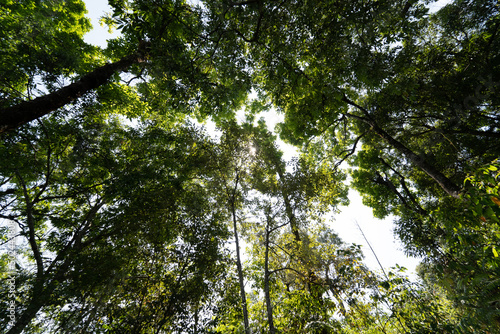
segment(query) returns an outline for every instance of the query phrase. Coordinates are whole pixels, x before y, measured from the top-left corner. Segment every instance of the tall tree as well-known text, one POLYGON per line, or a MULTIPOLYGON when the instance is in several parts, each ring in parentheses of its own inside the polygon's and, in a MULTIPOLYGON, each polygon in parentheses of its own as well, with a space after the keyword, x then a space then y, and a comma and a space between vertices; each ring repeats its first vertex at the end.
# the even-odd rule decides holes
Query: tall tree
MULTIPOLYGON (((345 193, 337 167, 343 162, 351 163, 353 184, 378 216, 397 215, 397 232, 409 253, 426 256, 426 276, 445 287, 449 297, 479 321, 459 323, 461 330, 472 324, 481 330, 498 325, 498 166, 499 146, 498 83, 500 79, 498 50, 499 6, 494 0, 456 0, 430 15, 424 1, 268 1, 205 1, 202 6, 179 0, 110 1, 113 11, 105 21, 123 34, 104 50, 86 45, 81 38, 90 27, 80 0, 30 1, 1 3, 0 26, 0 129, 4 159, 0 164, 1 217, 19 225, 27 249, 17 279, 26 295, 19 303, 20 319, 11 332, 34 331, 41 321, 74 330, 157 332, 186 325, 196 331, 212 312, 219 317, 235 299, 232 277, 218 283, 226 261, 220 246, 228 235, 224 223, 230 221, 237 241, 240 235, 266 248, 255 260, 260 273, 253 278, 264 291, 268 329, 280 331, 292 305, 301 305, 289 320, 302 330, 318 324, 317 331, 328 331, 334 309, 345 316, 355 308, 369 310, 370 303, 349 303, 362 299, 352 285, 366 284, 357 249, 343 250, 332 232, 307 233, 307 227, 320 218, 327 207, 340 203, 345 193), (272 103, 286 118, 279 128, 281 138, 308 150, 289 171, 264 124, 239 126, 223 120, 240 107, 253 83, 261 101, 252 104, 251 114, 272 103), (223 141, 209 143, 182 122, 186 115, 202 119, 211 115, 224 130, 223 141), (250 228, 251 210, 261 213, 262 230, 250 228), (221 299, 221 308, 205 303, 209 293, 221 299), (119 124, 124 115, 139 123, 130 128, 119 124), (282 308, 272 301, 278 297, 287 304, 282 308), (118 281, 132 292, 117 289, 118 281), (223 209, 215 203, 228 203, 223 209)), ((385 289, 393 296, 394 316, 381 315, 396 329, 420 331, 445 330, 439 309, 420 307, 416 300, 399 287, 385 289), (396 315, 420 313, 433 320, 421 326, 396 315)), ((259 325, 251 310, 259 308, 259 297, 253 294, 247 317, 242 311, 245 330, 259 325)), ((245 305, 244 263, 237 259, 240 298, 245 305)), ((211 328, 223 328, 225 319, 219 318, 211 328)))
MULTIPOLYGON (((263 1, 236 3, 223 2, 210 8, 235 19, 216 22, 248 45, 251 57, 255 60, 254 77, 262 90, 285 115, 285 122, 281 129, 281 135, 294 143, 302 143, 313 136, 322 134, 329 137, 334 150, 342 157, 363 138, 363 144, 368 145, 370 139, 399 160, 408 162, 409 167, 423 172, 451 197, 458 197, 464 175, 459 166, 460 158, 453 164, 451 157, 460 152, 467 159, 481 156, 473 150, 484 138, 497 136, 495 116, 490 115, 496 103, 493 91, 498 76, 494 70, 497 56, 492 48, 497 42, 497 10, 493 1, 484 1, 472 3, 460 1, 429 17, 423 3, 413 2, 409 8, 396 1, 378 2, 376 6, 360 1, 304 3, 298 0, 277 5, 263 1), (465 109, 461 130, 451 128, 450 118, 456 105, 478 109, 483 102, 489 106, 478 112, 465 109), (433 137, 425 142, 430 148, 446 150, 448 160, 440 161, 433 158, 439 153, 422 151, 421 140, 433 137), (462 22, 457 20, 456 11, 467 4, 471 17, 462 22), (452 133, 469 136, 467 140, 454 140, 447 137, 452 133), (457 37, 460 43, 455 50, 451 49, 450 39, 457 37), (470 58, 475 59, 474 69, 468 65, 470 58), (278 38, 282 34, 288 35, 287 39, 278 38), (256 32, 247 37, 245 31, 256 32), (462 30, 468 34, 456 36, 462 30), (433 81, 435 72, 440 77, 433 81), (449 72, 450 64, 456 67, 449 72), (437 123, 444 112, 441 124, 437 123)), ((494 156, 496 145, 483 147, 482 155, 494 156)))
MULTIPOLYGON (((241 223, 247 239, 254 246, 254 263, 250 269, 250 276, 257 286, 264 294, 267 321, 265 326, 259 316, 252 312, 252 327, 261 332, 265 327, 272 332, 282 331, 283 322, 282 315, 278 318, 279 326, 274 324, 274 305, 281 294, 278 289, 283 287, 281 272, 287 272, 290 278, 294 271, 299 273, 297 292, 302 291, 312 301, 322 300, 321 292, 327 284, 316 278, 316 268, 309 264, 311 259, 308 254, 308 243, 304 243, 307 238, 308 216, 318 214, 321 210, 325 211, 342 201, 345 195, 345 189, 340 183, 343 175, 333 171, 325 166, 306 168, 306 163, 294 165, 294 172, 288 172, 274 141, 275 137, 269 133, 264 123, 260 122, 256 127, 246 123, 239 127, 233 124, 230 129, 240 137, 226 135, 222 138, 232 138, 229 142, 233 143, 242 138, 241 145, 247 157, 232 153, 232 158, 244 164, 246 186, 241 186, 248 190, 241 194, 248 198, 243 202, 244 218, 241 223), (294 263, 284 267, 279 265, 287 262, 294 263)), ((301 329, 315 317, 326 313, 319 308, 314 310, 314 314, 299 320, 301 329)), ((302 311, 312 313, 312 309, 302 311)))
MULTIPOLYGON (((83 96, 111 83, 118 84, 127 72, 130 79, 122 80, 128 84, 135 80, 140 87, 143 97, 161 105, 192 112, 196 111, 200 117, 212 114, 220 117, 231 113, 243 100, 249 87, 248 77, 245 73, 245 60, 230 50, 223 50, 218 43, 220 32, 207 30, 204 23, 205 15, 202 9, 188 4, 184 1, 110 1, 113 12, 105 23, 119 28, 122 36, 109 42, 107 50, 100 50, 83 43, 82 36, 91 28, 88 20, 83 17, 85 7, 82 1, 70 0, 59 0, 55 2, 26 1, 2 4, 2 11, 6 13, 1 19, 3 52, 2 67, 7 75, 3 76, 0 88, 0 132, 8 131, 80 100, 83 96), (23 24, 26 20, 34 27, 27 30, 23 24)), ((166 109, 160 108, 164 114, 166 109)))
POLYGON ((239 212, 245 200, 244 195, 248 190, 247 186, 248 166, 251 159, 249 149, 248 134, 233 122, 228 122, 223 127, 224 133, 219 148, 218 152, 217 166, 218 178, 216 182, 221 182, 224 201, 227 203, 227 209, 232 227, 235 245, 236 263, 241 302, 241 307, 243 318, 243 326, 245 334, 250 334, 252 331, 250 326, 247 299, 245 287, 245 277, 243 268, 242 253, 240 245, 239 212))
MULTIPOLYGON (((498 49, 499 8, 496 1, 455 1, 433 14, 429 14, 424 2, 400 2, 387 0, 374 4, 363 1, 288 1, 279 3, 268 1, 229 2, 221 1, 206 5, 213 11, 213 25, 221 26, 234 38, 246 43, 249 56, 253 61, 252 75, 262 97, 285 115, 285 121, 280 127, 280 136, 292 143, 306 146, 315 153, 317 161, 333 157, 340 163, 347 160, 353 167, 353 185, 364 194, 364 202, 372 206, 378 216, 398 215, 397 230, 409 253, 427 256, 430 261, 469 268, 465 259, 458 261, 452 254, 450 241, 459 229, 444 221, 441 214, 464 210, 468 201, 460 198, 468 196, 467 174, 497 158, 500 152, 498 144, 498 83, 500 79, 498 49)), ((468 226, 473 226, 478 222, 468 219, 468 226)), ((485 230, 479 239, 488 240, 485 230)), ((457 273, 456 280, 464 276, 457 273)))
MULTIPOLYGON (((126 128, 116 118, 80 117, 65 113, 57 114, 15 133, 9 133, 1 144, 2 156, 10 157, 1 161, 1 218, 18 224, 23 248, 18 254, 17 289, 25 292, 17 296, 16 323, 6 333, 30 332, 46 320, 45 330, 102 330, 106 328, 113 331, 158 332, 179 322, 191 310, 197 309, 214 283, 213 279, 223 274, 225 259, 221 246, 228 233, 220 212, 211 207, 212 193, 203 188, 197 180, 204 174, 199 169, 209 157, 201 149, 204 139, 189 127, 181 126, 168 131, 155 126, 126 128)), ((8 303, 7 285, 2 284, 2 304, 8 303)))

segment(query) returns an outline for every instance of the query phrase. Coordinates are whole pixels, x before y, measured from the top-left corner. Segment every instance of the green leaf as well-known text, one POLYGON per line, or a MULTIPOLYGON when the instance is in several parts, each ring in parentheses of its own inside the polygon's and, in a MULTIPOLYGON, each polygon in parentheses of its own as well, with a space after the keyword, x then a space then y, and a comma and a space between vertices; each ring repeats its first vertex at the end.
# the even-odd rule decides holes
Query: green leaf
POLYGON ((492 250, 494 257, 498 257, 499 256, 497 252, 495 247, 493 246, 492 245, 492 250))

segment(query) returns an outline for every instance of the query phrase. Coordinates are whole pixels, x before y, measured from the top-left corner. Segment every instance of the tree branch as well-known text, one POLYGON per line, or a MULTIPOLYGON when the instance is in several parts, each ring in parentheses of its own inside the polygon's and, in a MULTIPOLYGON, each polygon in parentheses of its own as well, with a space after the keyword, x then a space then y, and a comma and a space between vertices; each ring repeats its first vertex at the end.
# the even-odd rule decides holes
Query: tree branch
POLYGON ((345 96, 341 99, 349 105, 358 109, 364 113, 367 117, 362 117, 346 113, 347 116, 356 118, 370 125, 373 131, 395 149, 401 153, 416 166, 424 171, 429 176, 437 182, 446 193, 455 198, 459 198, 461 190, 461 188, 455 184, 443 174, 430 164, 422 157, 414 152, 389 134, 380 127, 375 120, 372 119, 367 109, 359 105, 345 96))
POLYGON ((253 4, 258 3, 261 1, 259 0, 246 0, 248 1, 232 2, 228 4, 231 6, 241 6, 253 4))
POLYGON ((383 159, 379 157, 379 160, 386 166, 392 170, 395 174, 399 176, 400 180, 400 183, 405 192, 417 210, 421 215, 427 215, 427 211, 422 208, 410 191, 406 184, 404 176, 396 170, 383 159))
POLYGON ((344 161, 355 153, 357 146, 357 145, 361 139, 367 132, 368 131, 366 131, 356 138, 354 143, 350 150, 345 150, 340 153, 340 154, 345 153, 347 153, 342 159, 335 164, 335 168, 336 168, 341 165, 344 161))
POLYGON ((36 241, 35 224, 32 210, 33 208, 33 204, 29 197, 29 196, 26 184, 20 174, 16 171, 16 175, 22 185, 26 206, 26 210, 28 230, 28 240, 33 253, 37 268, 37 278, 41 278, 44 273, 43 261, 42 259, 40 250, 36 241))
POLYGON ((124 57, 116 62, 104 65, 83 76, 78 80, 73 83, 58 90, 30 101, 25 101, 10 107, 0 109, 0 133, 10 131, 20 126, 50 113, 74 101, 83 95, 94 89, 106 84, 113 74, 123 71, 132 65, 143 61, 145 49, 147 48, 146 43, 142 43, 140 50, 133 54, 124 57))

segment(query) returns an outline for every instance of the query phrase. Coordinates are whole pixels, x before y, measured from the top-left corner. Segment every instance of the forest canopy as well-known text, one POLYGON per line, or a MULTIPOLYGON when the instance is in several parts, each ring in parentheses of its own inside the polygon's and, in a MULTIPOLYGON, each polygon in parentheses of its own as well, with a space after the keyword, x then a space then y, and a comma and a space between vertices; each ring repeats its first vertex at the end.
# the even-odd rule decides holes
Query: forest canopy
POLYGON ((92 29, 83 0, 19 0, 0 3, 0 277, 0 329, 9 333, 500 333, 500 104, 499 3, 493 0, 454 0, 432 13, 428 8, 433 1, 357 0, 209 0, 196 2, 181 0, 108 0, 112 10, 102 21, 120 34, 102 47, 90 45, 82 38, 92 29), (418 282, 409 281, 400 267, 373 273, 364 264, 360 246, 345 244, 327 221, 330 213, 347 203, 347 189, 355 188, 377 217, 395 216, 395 232, 407 254, 421 257, 418 282), (275 141, 279 138, 298 148, 298 157, 286 163, 275 141), (271 109, 285 117, 272 133, 261 116, 271 109), (209 136, 200 124, 212 120, 220 136, 209 136), (236 121, 236 113, 245 114, 245 121, 236 121))

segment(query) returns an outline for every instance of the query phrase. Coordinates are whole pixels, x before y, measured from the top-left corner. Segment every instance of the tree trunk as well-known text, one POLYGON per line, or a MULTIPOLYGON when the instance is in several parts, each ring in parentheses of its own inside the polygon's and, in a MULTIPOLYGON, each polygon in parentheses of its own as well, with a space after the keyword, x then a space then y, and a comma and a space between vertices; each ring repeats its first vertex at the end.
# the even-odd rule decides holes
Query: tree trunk
POLYGON ((43 273, 40 278, 37 278, 33 289, 33 294, 28 306, 16 320, 15 325, 5 334, 17 334, 22 333, 25 328, 30 324, 32 320, 36 318, 37 314, 41 308, 47 305, 47 300, 50 299, 55 287, 58 283, 64 279, 64 276, 67 272, 71 262, 71 258, 67 257, 63 263, 54 274, 53 280, 49 282, 46 280, 47 272, 43 273))
MULTIPOLYGON (((79 231, 75 235, 68 245, 59 253, 45 271, 41 272, 37 272, 37 277, 33 289, 33 295, 28 306, 16 320, 15 325, 5 334, 17 334, 22 332, 36 317, 41 308, 49 304, 48 301, 53 293, 58 284, 66 279, 66 275, 72 263, 73 258, 72 254, 79 252, 85 247, 81 242, 85 232, 90 226, 98 211, 106 202, 102 201, 97 203, 90 211, 87 217, 87 221, 84 227, 79 231), (60 265, 56 268, 56 263, 60 263, 58 262, 63 261, 60 265)), ((95 240, 101 239, 105 234, 95 240)))
MULTIPOLYGON (((291 204, 288 192, 285 189, 283 185, 281 188, 281 193, 285 204, 285 208, 287 216, 289 220, 291 230, 296 242, 300 242, 301 239, 293 210, 292 204, 291 204)), ((285 178, 284 172, 281 168, 278 161, 272 161, 277 172, 281 182, 284 182, 285 178)))
POLYGON ((274 328, 273 313, 270 292, 269 280, 270 276, 269 267, 269 248, 270 224, 269 219, 266 226, 265 243, 265 255, 264 290, 266 303, 267 315, 268 319, 269 333, 274 334, 276 333, 275 326, 274 328))
POLYGON ((18 334, 22 332, 30 323, 36 316, 38 312, 44 305, 43 297, 38 296, 33 298, 27 308, 16 321, 14 325, 10 330, 5 333, 7 334, 18 334))
POLYGON ((237 230, 237 222, 234 208, 234 204, 232 204, 233 220, 234 235, 235 239, 236 254, 236 258, 238 275, 242 305, 243 316, 244 318, 245 334, 250 334, 251 333, 249 325, 247 305, 245 289, 244 288, 244 282, 243 273, 240 254, 239 241, 237 230))
POLYGON ((235 241, 236 255, 236 260, 239 283, 240 288, 240 292, 242 304, 242 308, 244 321, 245 333, 247 334, 251 334, 249 323, 248 313, 247 306, 246 295, 244 287, 244 280, 240 252, 238 232, 237 225, 237 221, 235 205, 236 189, 238 185, 239 175, 238 175, 235 182, 235 187, 233 191, 232 197, 230 200, 231 211, 233 222, 233 229, 235 241))
POLYGON ((395 139, 386 132, 379 127, 376 123, 372 123, 372 127, 377 134, 393 147, 397 150, 405 155, 413 164, 421 169, 439 184, 443 190, 451 196, 459 199, 461 189, 443 174, 430 164, 423 158, 419 155, 415 153, 400 142, 395 139))
POLYGON ((378 125, 375 121, 370 118, 367 110, 361 106, 350 100, 344 95, 343 101, 352 106, 362 111, 367 116, 365 117, 356 116, 351 114, 346 114, 346 116, 353 118, 353 117, 366 123, 372 127, 373 131, 388 143, 388 144, 401 153, 417 167, 424 171, 428 175, 437 182, 446 193, 455 198, 459 198, 460 196, 461 188, 454 183, 422 157, 414 152, 389 134, 381 128, 378 125))
POLYGON ((104 65, 83 76, 78 80, 73 83, 58 90, 30 101, 25 101, 10 107, 0 109, 0 133, 12 130, 22 125, 39 118, 72 102, 92 90, 106 84, 114 73, 124 71, 133 64, 140 62, 143 58, 143 54, 139 51, 131 55, 126 56, 116 62, 104 65))

